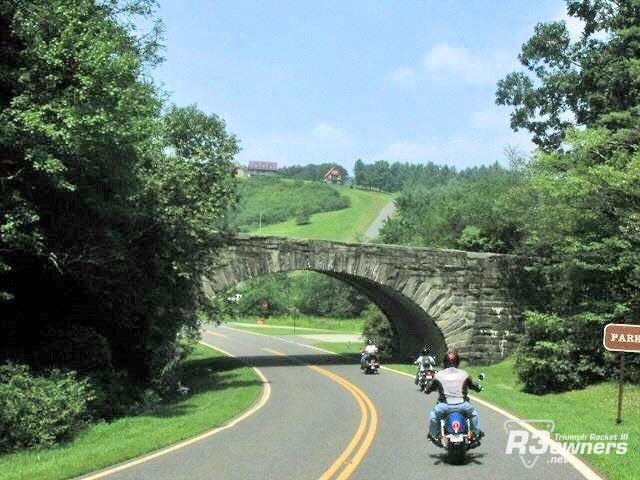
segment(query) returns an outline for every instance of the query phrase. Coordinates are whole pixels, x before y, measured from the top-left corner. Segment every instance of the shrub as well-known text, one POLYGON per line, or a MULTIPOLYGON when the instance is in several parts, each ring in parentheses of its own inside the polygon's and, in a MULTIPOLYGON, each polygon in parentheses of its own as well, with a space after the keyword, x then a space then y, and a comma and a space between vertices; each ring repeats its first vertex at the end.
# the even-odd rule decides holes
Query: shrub
POLYGON ((88 404, 93 398, 94 394, 87 381, 78 379, 74 372, 55 369, 44 375, 37 375, 31 372, 28 366, 10 363, 0 366, 0 451, 5 452, 23 448, 43 447, 50 446, 59 441, 69 439, 83 427, 87 419, 88 404))
POLYGON ((556 315, 528 311, 525 315, 525 332, 516 353, 516 369, 525 391, 537 394, 570 390, 612 377, 615 372, 614 356, 609 352, 605 351, 602 345, 602 332, 605 324, 611 320, 609 316, 585 313, 567 318, 563 318, 556 315))
POLYGON ((398 343, 396 334, 391 324, 385 315, 374 305, 370 304, 363 314, 366 321, 363 333, 364 339, 372 339, 378 347, 380 351, 379 356, 382 361, 390 361, 398 352, 398 343))
POLYGON ((299 211, 297 213, 295 219, 297 225, 306 225, 311 223, 310 216, 311 218, 311 209, 307 207, 301 207, 299 211))

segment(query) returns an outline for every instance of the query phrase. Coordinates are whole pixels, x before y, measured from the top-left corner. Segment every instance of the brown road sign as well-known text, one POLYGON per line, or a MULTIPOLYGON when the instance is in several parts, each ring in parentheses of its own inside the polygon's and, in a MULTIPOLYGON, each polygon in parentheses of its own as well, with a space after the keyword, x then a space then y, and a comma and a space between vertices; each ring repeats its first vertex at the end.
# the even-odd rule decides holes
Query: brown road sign
POLYGON ((609 324, 605 326, 603 343, 606 349, 611 351, 632 352, 640 352, 640 325, 622 324, 609 324))

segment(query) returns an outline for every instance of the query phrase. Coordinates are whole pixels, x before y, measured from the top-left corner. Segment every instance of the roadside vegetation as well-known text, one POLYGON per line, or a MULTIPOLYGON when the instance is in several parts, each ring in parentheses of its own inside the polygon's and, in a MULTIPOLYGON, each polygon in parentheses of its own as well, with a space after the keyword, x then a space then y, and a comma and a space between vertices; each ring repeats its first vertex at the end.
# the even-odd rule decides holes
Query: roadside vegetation
POLYGON ((74 439, 49 449, 28 450, 0 456, 0 480, 38 479, 43 480, 58 480, 70 478, 114 464, 172 444, 220 426, 247 408, 258 399, 261 391, 261 383, 253 370, 240 362, 202 345, 197 345, 183 366, 182 384, 190 389, 189 394, 158 402, 153 397, 137 406, 137 411, 110 422, 100 422, 89 427, 74 439))
POLYGON ((0 2, 0 211, 0 357, 2 384, 0 395, 0 453, 51 445, 71 439, 93 423, 129 416, 142 403, 170 398, 181 378, 178 367, 186 354, 177 337, 198 338, 199 330, 196 311, 207 307, 200 281, 211 255, 221 243, 221 229, 226 211, 237 202, 234 156, 239 151, 237 138, 228 132, 223 119, 192 106, 181 107, 169 104, 169 96, 150 80, 150 71, 161 61, 162 25, 154 15, 155 1, 34 0, 27 2, 0 2))

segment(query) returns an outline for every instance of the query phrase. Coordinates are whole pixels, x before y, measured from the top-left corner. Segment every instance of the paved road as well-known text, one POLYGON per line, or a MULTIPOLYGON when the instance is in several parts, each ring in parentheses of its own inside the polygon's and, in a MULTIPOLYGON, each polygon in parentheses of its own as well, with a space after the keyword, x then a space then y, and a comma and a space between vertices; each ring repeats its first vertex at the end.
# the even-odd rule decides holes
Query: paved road
POLYGON ((377 237, 384 223, 396 210, 395 201, 391 200, 383 207, 376 218, 368 228, 364 234, 362 240, 365 244, 369 242, 377 237))
MULTIPOLYGON (((387 371, 371 377, 362 375, 357 365, 337 356, 322 353, 302 345, 307 340, 296 337, 269 337, 221 327, 215 329, 215 335, 205 334, 203 340, 258 367, 271 384, 271 395, 264 407, 232 428, 191 445, 107 477, 111 479, 145 480, 206 479, 266 480, 351 478, 356 479, 430 479, 434 478, 519 479, 571 480, 584 478, 571 465, 550 464, 548 456, 541 456, 533 469, 526 469, 518 455, 505 455, 507 436, 503 426, 505 418, 489 409, 479 406, 482 425, 488 436, 480 447, 469 452, 467 465, 455 466, 445 464, 443 451, 428 443, 425 438, 427 414, 435 399, 417 392, 410 378, 387 371), (351 442, 354 446, 344 463, 340 461, 334 470, 327 472, 351 442)), ((485 388, 491 388, 487 379, 485 388)))

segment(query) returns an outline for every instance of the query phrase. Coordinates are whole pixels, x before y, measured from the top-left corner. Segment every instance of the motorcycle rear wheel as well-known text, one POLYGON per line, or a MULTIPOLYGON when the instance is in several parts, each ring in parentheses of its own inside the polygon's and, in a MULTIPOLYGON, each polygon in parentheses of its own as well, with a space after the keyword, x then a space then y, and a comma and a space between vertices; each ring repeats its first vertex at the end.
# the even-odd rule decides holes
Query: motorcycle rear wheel
POLYGON ((464 463, 466 448, 461 444, 456 446, 450 445, 447 449, 447 460, 449 464, 455 465, 459 465, 464 463))

